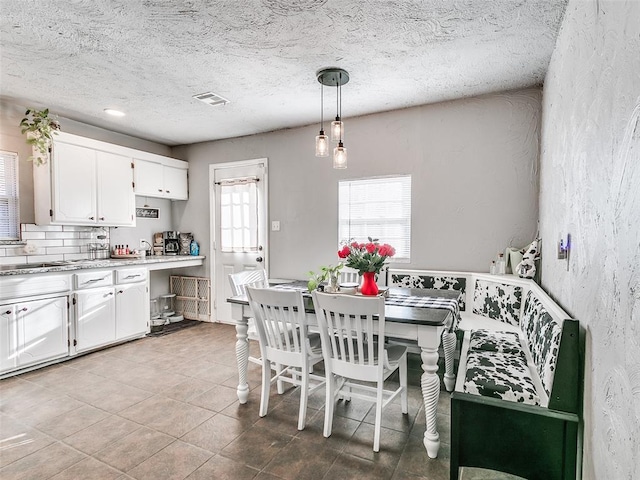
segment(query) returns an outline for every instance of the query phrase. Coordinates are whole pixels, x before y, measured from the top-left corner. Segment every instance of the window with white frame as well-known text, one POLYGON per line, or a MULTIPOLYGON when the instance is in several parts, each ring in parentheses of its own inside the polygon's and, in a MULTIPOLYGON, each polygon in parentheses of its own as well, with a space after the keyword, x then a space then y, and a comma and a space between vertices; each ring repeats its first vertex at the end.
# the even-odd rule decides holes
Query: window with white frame
POLYGON ((258 251, 258 196, 256 179, 239 179, 220 182, 220 222, 221 234, 220 244, 222 252, 253 252, 258 251))
POLYGON ((370 178, 366 179, 339 181, 339 244, 353 240, 360 242, 366 242, 368 237, 378 239, 382 243, 388 243, 396 249, 396 254, 393 258, 393 262, 406 262, 410 261, 411 239, 411 175, 370 178))
POLYGON ((0 240, 19 240, 20 236, 19 219, 18 186, 18 155, 12 152, 0 151, 0 240))

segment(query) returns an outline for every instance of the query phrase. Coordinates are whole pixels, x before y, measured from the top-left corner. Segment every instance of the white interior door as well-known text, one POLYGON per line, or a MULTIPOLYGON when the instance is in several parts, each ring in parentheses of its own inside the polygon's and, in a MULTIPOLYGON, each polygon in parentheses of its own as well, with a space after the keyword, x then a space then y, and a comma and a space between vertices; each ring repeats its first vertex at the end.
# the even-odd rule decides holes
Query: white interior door
POLYGON ((215 322, 233 323, 231 311, 232 307, 226 300, 232 293, 228 278, 229 274, 248 269, 264 268, 268 273, 268 237, 267 214, 268 210, 267 171, 267 158, 210 165, 210 191, 212 219, 211 223, 212 229, 211 233, 213 258, 212 283, 215 301, 211 316, 215 322))

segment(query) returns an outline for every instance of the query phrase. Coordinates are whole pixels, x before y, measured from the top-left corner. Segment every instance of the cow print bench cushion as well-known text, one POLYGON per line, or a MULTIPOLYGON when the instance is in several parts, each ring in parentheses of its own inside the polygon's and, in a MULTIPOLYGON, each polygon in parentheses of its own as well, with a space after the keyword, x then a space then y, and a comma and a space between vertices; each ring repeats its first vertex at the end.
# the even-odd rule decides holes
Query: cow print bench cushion
POLYGON ((468 351, 467 362, 463 391, 467 393, 527 404, 540 405, 540 398, 533 383, 526 361, 521 355, 512 355, 481 351, 468 351))
POLYGON ((485 351, 506 354, 525 356, 518 334, 514 332, 493 331, 484 329, 471 330, 469 349, 471 351, 485 351))

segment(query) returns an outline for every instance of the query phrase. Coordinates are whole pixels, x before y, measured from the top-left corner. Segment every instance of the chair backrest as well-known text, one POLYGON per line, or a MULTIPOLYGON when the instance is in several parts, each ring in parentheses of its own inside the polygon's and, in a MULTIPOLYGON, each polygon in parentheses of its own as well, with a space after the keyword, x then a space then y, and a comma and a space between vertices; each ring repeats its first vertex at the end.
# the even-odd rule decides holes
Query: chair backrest
POLYGON ((256 269, 254 270, 246 270, 233 274, 229 274, 229 279, 234 296, 246 294, 246 286, 262 288, 268 287, 268 280, 266 272, 264 269, 256 269))
POLYGON ((300 364, 300 355, 306 356, 309 347, 306 333, 307 329, 305 312, 303 301, 302 292, 297 290, 281 290, 248 286, 245 290, 256 322, 262 353, 268 359, 281 362, 290 365, 300 364))
POLYGON ((351 295, 327 294, 313 291, 314 306, 320 330, 326 372, 354 379, 372 381, 382 377, 386 361, 384 348, 385 306, 383 297, 368 297, 351 295))
POLYGON ((340 276, 339 283, 360 283, 360 276, 358 270, 348 267, 343 267, 340 271, 340 276))

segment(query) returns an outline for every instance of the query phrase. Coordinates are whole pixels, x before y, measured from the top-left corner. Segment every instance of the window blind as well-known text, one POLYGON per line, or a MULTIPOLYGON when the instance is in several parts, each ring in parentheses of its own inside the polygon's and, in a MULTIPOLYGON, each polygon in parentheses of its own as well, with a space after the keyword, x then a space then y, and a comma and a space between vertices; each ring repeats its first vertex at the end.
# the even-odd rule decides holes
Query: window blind
POLYGON ((220 214, 221 242, 220 247, 223 252, 254 252, 258 250, 258 199, 256 182, 231 182, 224 184, 220 184, 220 214))
POLYGON ((342 244, 351 240, 366 242, 368 237, 377 238, 382 243, 388 243, 396 249, 396 256, 392 258, 394 262, 410 261, 411 219, 411 175, 392 177, 382 177, 339 182, 339 243, 342 244))
POLYGON ((17 154, 12 152, 0 151, 0 240, 19 240, 19 213, 18 190, 18 158, 17 154))

